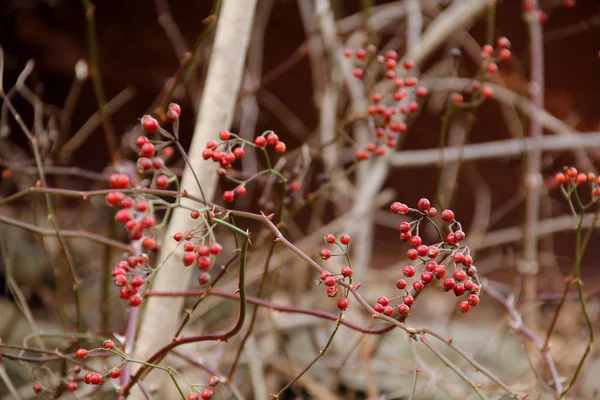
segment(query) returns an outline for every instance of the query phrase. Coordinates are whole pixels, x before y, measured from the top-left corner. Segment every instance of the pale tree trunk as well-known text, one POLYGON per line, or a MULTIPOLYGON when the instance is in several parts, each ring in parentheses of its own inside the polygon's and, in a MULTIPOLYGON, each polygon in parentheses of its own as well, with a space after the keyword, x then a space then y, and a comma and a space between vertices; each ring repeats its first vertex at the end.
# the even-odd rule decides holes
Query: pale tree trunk
MULTIPOLYGON (((241 83, 248 45, 252 29, 256 0, 224 0, 219 17, 216 34, 191 146, 188 154, 191 165, 197 174, 207 199, 211 199, 214 195, 217 183, 216 164, 204 161, 201 154, 207 141, 218 140, 218 131, 230 128, 241 83)), ((139 360, 145 360, 163 346, 170 342, 182 318, 183 297, 149 297, 145 307, 135 348, 134 357, 139 360)), ((181 253, 177 251, 172 255, 177 243, 171 239, 176 232, 182 232, 193 227, 195 223, 189 216, 189 211, 179 207, 174 211, 165 236, 164 242, 157 265, 170 256, 153 281, 152 289, 159 291, 179 291, 187 289, 192 273, 192 268, 184 268, 181 262, 181 253)), ((196 196, 200 195, 198 186, 191 172, 190 167, 186 165, 181 182, 181 189, 196 196)), ((150 386, 160 388, 166 377, 163 371, 154 371, 151 378, 147 380, 150 386)), ((137 390, 132 392, 131 399, 143 399, 142 394, 137 390)))

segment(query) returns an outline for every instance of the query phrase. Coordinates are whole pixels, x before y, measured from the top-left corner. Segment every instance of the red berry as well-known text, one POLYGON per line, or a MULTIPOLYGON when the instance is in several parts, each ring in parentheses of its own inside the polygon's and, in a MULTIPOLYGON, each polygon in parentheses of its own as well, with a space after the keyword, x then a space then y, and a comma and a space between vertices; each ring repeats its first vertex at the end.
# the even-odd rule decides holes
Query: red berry
POLYGON ((429 272, 430 271, 426 271, 422 273, 421 278, 422 282, 425 284, 429 284, 433 281, 434 277, 433 273, 429 272))
POLYGON ((406 214, 408 211, 408 206, 405 205, 405 204, 397 202, 394 202, 390 207, 391 211, 395 214, 406 214))
POLYGON ((125 197, 124 193, 118 192, 110 192, 105 196, 105 200, 108 205, 113 206, 118 206, 125 197))
POLYGON ((340 243, 346 245, 348 245, 350 242, 350 237, 347 235, 342 235, 340 238, 340 243))
POLYGON ((384 309, 384 306, 379 303, 376 303, 373 307, 374 310, 379 313, 383 313, 384 309))
POLYGON ((334 235, 332 234, 326 234, 324 238, 326 242, 331 244, 335 243, 336 240, 334 235))
POLYGON ((450 278, 444 280, 443 285, 444 290, 447 291, 453 290, 456 284, 454 280, 450 278))
POLYGON ((180 242, 183 238, 183 234, 179 232, 174 234, 173 238, 176 242, 180 242))
POLYGON ((72 392, 76 391, 78 387, 78 383, 75 381, 70 381, 67 386, 68 391, 72 392))
POLYGON ((235 195, 234 191, 224 191, 223 194, 223 199, 224 201, 230 203, 234 201, 235 195))
POLYGON ((460 282, 464 280, 465 280, 467 275, 465 271, 461 270, 457 270, 453 272, 453 277, 456 281, 460 282))
POLYGON ((421 198, 418 202, 418 208, 423 211, 427 211, 431 206, 431 205, 429 200, 425 198, 421 198))
POLYGON ((443 279, 445 275, 445 270, 446 272, 445 266, 441 265, 437 265, 439 266, 436 266, 433 272, 435 276, 439 279, 443 279))
POLYGON ((193 264, 195 260, 196 257, 194 253, 192 252, 186 252, 183 257, 183 262, 185 266, 189 266, 193 264))
POLYGON ((460 283, 456 283, 453 289, 454 292, 457 297, 460 296, 462 296, 465 292, 465 288, 464 284, 460 283))
POLYGON ((361 79, 363 77, 364 73, 363 69, 361 68, 355 68, 353 72, 353 74, 356 78, 361 79))
POLYGON ((400 304, 398 307, 398 311, 401 316, 408 316, 410 313, 410 309, 409 305, 405 304, 400 304))
MULTIPOLYGON (((423 257, 427 255, 428 251, 428 246, 424 245, 419 245, 416 249, 417 252, 419 256, 423 257)), ((415 256, 415 258, 413 260, 417 258, 415 256)), ((410 260, 410 257, 409 258, 410 260)))
POLYGON ((410 307, 411 306, 414 304, 414 300, 413 296, 409 295, 405 295, 403 299, 404 304, 405 304, 410 307))
POLYGON ((439 249, 435 246, 429 246, 427 252, 427 256, 431 258, 437 258, 439 254, 439 249))
POLYGON ((456 104, 461 104, 463 101, 463 96, 459 93, 453 93, 451 97, 451 100, 456 104))
POLYGON ((409 265, 408 265, 403 268, 403 272, 404 276, 409 277, 409 278, 414 276, 415 274, 415 269, 413 266, 409 265))
POLYGON ((322 249, 320 253, 320 255, 323 260, 327 260, 328 259, 331 257, 331 251, 327 249, 322 249))
POLYGON ((336 297, 338 293, 338 289, 336 287, 332 286, 330 286, 329 288, 328 286, 326 293, 327 291, 327 296, 331 298, 336 297))
POLYGON ((138 295, 134 295, 129 298, 129 304, 133 307, 138 307, 142 302, 142 298, 138 295))
POLYGON ((471 256, 469 255, 465 255, 464 257, 463 264, 466 266, 470 266, 472 264, 473 260, 471 256))
POLYGON ((203 272, 199 275, 198 280, 199 284, 202 285, 203 285, 209 282, 211 277, 209 273, 205 272, 203 272))
POLYGON ((389 299, 387 297, 383 296, 382 296, 378 298, 377 302, 383 306, 385 306, 389 305, 389 299))
POLYGON ((286 150, 286 146, 284 142, 280 141, 275 146, 275 151, 280 153, 284 153, 286 150))
POLYGON ((433 217, 437 216, 437 209, 433 207, 431 207, 428 211, 427 213, 429 218, 435 218, 433 217))
POLYGON ((413 68, 415 63, 409 60, 405 60, 403 63, 403 67, 407 70, 409 70, 413 68))
POLYGON ((447 234, 446 238, 446 242, 450 244, 453 244, 457 242, 456 237, 454 233, 451 232, 447 234))
POLYGON ((411 227, 409 223, 407 222, 402 222, 398 225, 398 229, 399 231, 404 233, 409 232, 411 227))
POLYGON ((158 121, 154 118, 148 115, 144 115, 141 120, 142 126, 145 131, 151 133, 156 131, 160 128, 159 127, 158 121))
POLYGON ((356 150, 355 156, 357 160, 362 161, 368 159, 369 156, 368 155, 365 151, 359 150, 357 152, 356 150))
POLYGON ((343 52, 344 56, 348 58, 352 56, 352 50, 348 48, 345 48, 343 52))
POLYGON ((396 287, 401 290, 405 289, 407 285, 406 281, 403 279, 399 279, 396 283, 396 287))
POLYGON ((33 385, 33 388, 34 392, 39 393, 42 391, 42 386, 39 384, 37 383, 33 385))
POLYGON ((266 144, 266 140, 263 136, 259 136, 255 138, 255 145, 259 147, 264 147, 266 144))
POLYGON ((331 276, 327 276, 324 281, 326 286, 331 287, 335 285, 336 284, 336 280, 333 276, 329 275, 331 276))
POLYGON ((76 354, 76 357, 83 359, 87 357, 88 353, 89 352, 85 349, 81 348, 77 350, 75 354, 76 354))
POLYGON ((455 263, 462 263, 464 260, 464 254, 460 253, 457 253, 453 254, 452 258, 455 263))
POLYGON ((390 306, 384 306, 383 309, 383 314, 384 314, 390 317, 393 315, 393 308, 390 306))
POLYGON ((233 150, 233 153, 237 159, 240 159, 244 157, 245 153, 244 149, 242 147, 238 147, 233 150))
POLYGON ((418 79, 415 77, 407 77, 405 80, 405 84, 407 87, 411 87, 416 85, 418 83, 418 79))
POLYGON ((464 232, 462 230, 458 230, 454 232, 456 240, 459 242, 464 240, 466 236, 464 232))
POLYGON ((407 257, 409 260, 413 260, 413 261, 417 259, 419 254, 416 249, 409 249, 407 252, 407 257))
POLYGON ((454 219, 454 214, 452 210, 447 209, 443 211, 442 210, 441 216, 442 220, 446 222, 452 222, 454 219))
POLYGON ((168 177, 165 175, 159 175, 156 180, 156 187, 162 189, 163 189, 167 188, 169 184, 168 177))
POLYGON ((428 94, 428 89, 422 86, 420 87, 418 87, 415 92, 416 96, 422 98, 427 96, 428 94))
POLYGON ((244 196, 247 192, 245 187, 243 186, 237 186, 235 190, 235 195, 240 196, 244 196))
POLYGON ((361 60, 366 58, 367 54, 366 50, 361 48, 358 48, 355 53, 357 58, 361 60))
POLYGON ((190 393, 187 398, 187 400, 198 400, 199 398, 198 394, 196 393, 190 393))
POLYGON ((222 250, 222 246, 218 243, 216 242, 214 242, 210 244, 209 248, 209 252, 214 255, 218 255, 220 254, 222 250))
POLYGON ((471 308, 471 306, 468 301, 462 301, 459 305, 459 309, 464 313, 469 312, 471 308))
POLYGON ((479 304, 479 297, 475 294, 471 294, 467 297, 467 301, 470 306, 475 307, 479 304))
POLYGON ((389 70, 393 70, 396 66, 397 64, 396 60, 392 59, 387 59, 385 63, 384 67, 389 70))
POLYGON ((419 280, 414 282, 413 283, 413 289, 417 292, 421 291, 423 290, 425 286, 423 282, 419 280))
POLYGON ((484 86, 482 90, 482 96, 483 94, 484 98, 489 99, 493 97, 494 95, 493 89, 487 86, 484 86))
POLYGON ((348 300, 345 298, 340 298, 342 299, 338 300, 337 307, 341 310, 345 310, 348 306, 348 300))
POLYGON ((139 287, 143 285, 144 283, 144 281, 142 277, 140 276, 135 276, 132 280, 131 284, 135 287, 139 287))
POLYGON ((500 60, 505 61, 510 59, 512 55, 511 51, 508 49, 502 49, 499 54, 499 56, 500 60))
POLYGON ((350 277, 352 275, 352 271, 350 267, 346 266, 344 266, 341 270, 342 275, 346 277, 350 277))
POLYGON ((201 392, 201 396, 202 400, 211 400, 213 396, 213 392, 211 389, 207 388, 201 392))
POLYGON ((410 240, 410 244, 413 246, 417 247, 421 245, 422 243, 422 238, 421 240, 420 236, 413 236, 410 240))
POLYGON ((222 130, 221 132, 220 130, 219 136, 221 140, 226 141, 230 139, 231 135, 227 130, 222 130))
POLYGON ((203 256, 199 256, 198 258, 197 256, 197 261, 198 265, 201 270, 209 270, 212 264, 211 260, 209 257, 203 256))

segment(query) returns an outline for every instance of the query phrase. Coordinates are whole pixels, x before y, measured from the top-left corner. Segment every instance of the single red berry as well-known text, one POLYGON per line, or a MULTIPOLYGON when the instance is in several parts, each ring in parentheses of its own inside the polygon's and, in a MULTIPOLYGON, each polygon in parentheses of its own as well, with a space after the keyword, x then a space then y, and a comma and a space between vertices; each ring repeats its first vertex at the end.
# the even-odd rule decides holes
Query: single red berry
POLYGON ((151 143, 148 142, 143 145, 140 150, 139 154, 141 157, 150 158, 154 156, 155 150, 155 146, 151 143))
POLYGON ((426 271, 431 272, 433 272, 438 265, 437 262, 432 260, 432 261, 427 262, 427 263, 425 266, 426 271))
POLYGON ((413 235, 409 232, 403 232, 399 234, 400 238, 403 242, 407 242, 411 240, 412 236, 413 235))
POLYGON ((42 386, 39 384, 37 383, 33 385, 33 388, 34 392, 39 393, 42 391, 42 386))
POLYGON ((173 102, 168 105, 168 110, 173 112, 177 114, 177 116, 180 116, 181 114, 181 108, 179 104, 173 102))
POLYGON ((464 257, 463 264, 466 266, 470 266, 472 264, 473 260, 471 256, 469 255, 465 255, 464 257))
POLYGON ((75 354, 76 354, 76 357, 83 359, 87 357, 88 353, 89 352, 85 349, 81 348, 77 350, 75 354))
POLYGON ((188 252, 192 252, 195 248, 195 246, 194 244, 190 242, 186 242, 184 245, 184 251, 188 252))
POLYGON ((336 280, 333 276, 329 275, 331 276, 327 276, 324 281, 326 286, 331 287, 335 285, 336 284, 336 280))
POLYGON ((443 279, 446 271, 445 266, 441 265, 437 265, 434 270, 433 272, 435 276, 439 279, 443 279))
POLYGON ((429 272, 430 271, 426 271, 422 273, 421 278, 421 279, 424 284, 429 284, 432 282, 433 282, 434 277, 433 273, 429 272))
POLYGON ((444 222, 452 222, 454 219, 454 214, 452 210, 446 209, 447 210, 443 210, 441 214, 441 217, 444 222))
POLYGON ((451 97, 451 100, 456 104, 461 104, 463 101, 463 96, 459 93, 453 93, 451 97))
POLYGON ((332 234, 327 234, 326 236, 325 234, 324 240, 328 243, 332 244, 335 243, 336 240, 334 235, 332 234))
POLYGON ((156 180, 156 187, 162 189, 163 189, 167 188, 169 184, 168 177, 165 175, 159 175, 156 180))
POLYGON ((416 292, 422 291, 423 290, 425 286, 423 282, 419 280, 414 282, 413 283, 413 288, 415 291, 416 292))
POLYGON ((133 307, 137 307, 142 304, 142 300, 141 296, 137 295, 134 295, 129 298, 129 304, 133 307))
POLYGON ((446 292, 454 289, 454 288, 456 284, 454 280, 450 278, 446 279, 445 279, 443 283, 443 287, 446 292))
POLYGON ((202 156, 204 160, 207 160, 212 158, 214 153, 213 150, 209 149, 204 149, 202 153, 202 156))
POLYGON ((195 260, 196 257, 194 253, 192 252, 186 252, 183 257, 183 263, 185 266, 189 266, 193 264, 195 260))
POLYGON ((242 147, 238 147, 233 150, 233 153, 237 159, 240 159, 244 157, 245 153, 244 149, 242 147))
POLYGON ((427 213, 429 218, 433 218, 437 216, 437 209, 433 207, 431 207, 428 211, 427 213))
POLYGON ((475 307, 479 304, 479 297, 475 294, 471 294, 467 297, 467 301, 470 306, 475 307))
POLYGON ((410 307, 414 304, 414 300, 413 296, 409 295, 405 295, 403 299, 404 304, 405 304, 410 307))
POLYGON ((454 233, 451 232, 447 234, 446 238, 446 242, 450 244, 453 244, 457 242, 456 237, 454 233))
POLYGON ((132 280, 131 284, 135 287, 139 287, 143 285, 144 283, 144 281, 142 277, 140 276, 135 276, 132 280))
POLYGON ((356 159, 360 161, 364 161, 364 160, 368 159, 369 156, 368 155, 365 151, 361 150, 357 150, 355 154, 356 159))
POLYGON ((247 192, 245 187, 243 186, 237 186, 235 190, 235 195, 238 196, 244 196, 247 192))
POLYGON ((406 304, 401 304, 399 305, 398 306, 398 311, 400 315, 405 317, 409 315, 410 313, 410 306, 406 304))
POLYGON ((199 398, 198 394, 196 393, 190 393, 187 398, 187 400, 198 400, 199 398))
POLYGON ((259 147, 264 147, 266 144, 266 140, 263 136, 259 136, 255 138, 255 145, 259 147))
POLYGON ((222 250, 222 246, 218 243, 216 242, 214 242, 210 244, 209 248, 209 252, 214 255, 218 255, 220 254, 222 250))
POLYGON ((342 235, 340 238, 340 243, 346 245, 348 245, 350 242, 350 236, 348 235, 342 235))
POLYGON ((210 269, 212 264, 211 260, 209 257, 203 256, 198 256, 197 259, 198 266, 201 270, 205 270, 206 271, 210 269))
POLYGON ((275 151, 280 153, 284 153, 286 150, 286 146, 284 142, 280 141, 275 145, 275 151))
POLYGON ((456 283, 453 289, 454 292, 457 297, 460 296, 464 295, 465 291, 465 287, 464 284, 460 283, 456 283))
POLYGON ((230 203, 234 201, 235 195, 234 191, 224 191, 223 194, 223 199, 224 201, 230 203))
POLYGON ((209 282, 211 277, 209 273, 205 272, 202 272, 198 277, 198 281, 200 285, 203 285, 209 282))
POLYGON ((474 266, 472 265, 468 267, 466 272, 468 276, 473 277, 476 275, 477 275, 477 268, 474 266))
POLYGON ((395 68, 397 64, 396 60, 392 59, 387 59, 384 66, 386 69, 391 70, 395 69, 395 68))
POLYGON ((322 249, 320 253, 321 258, 324 260, 328 260, 331 256, 331 251, 327 249, 322 249))
POLYGON ((512 54, 510 50, 508 49, 502 49, 501 51, 500 49, 499 56, 500 60, 504 61, 509 60, 512 56, 512 54))
POLYGON ((357 49, 355 53, 356 57, 356 58, 361 60, 365 59, 367 55, 367 51, 364 49, 361 48, 357 49))
POLYGON ((403 268, 403 272, 404 276, 409 277, 409 278, 414 276, 415 274, 415 269, 413 266, 409 265, 408 265, 403 268))
POLYGON ((417 83, 418 85, 418 79, 415 77, 407 77, 405 80, 405 84, 407 87, 411 87, 416 85, 417 83))
POLYGON ((338 300, 337 307, 341 310, 345 310, 348 306, 348 300, 345 298, 340 298, 342 299, 338 300))
POLYGON ((380 304, 385 307, 385 306, 389 305, 389 300, 388 298, 384 296, 380 296, 377 301, 380 304))
POLYGON ((399 279, 396 283, 396 287, 400 290, 402 290, 406 288, 407 284, 405 280, 403 279, 399 279))
POLYGON ((422 86, 420 87, 418 87, 415 92, 416 96, 422 98, 427 96, 428 94, 428 89, 422 86))
POLYGON ((348 58, 352 56, 353 53, 351 49, 347 48, 345 48, 343 52, 344 56, 348 58))
POLYGON ((426 198, 421 198, 418 202, 418 208, 423 211, 427 211, 431 206, 430 201, 426 198))
POLYGON ((328 286, 326 293, 327 291, 327 296, 331 298, 336 297, 338 293, 338 289, 336 287, 332 286, 330 286, 329 288, 328 286))
POLYGON ((346 266, 344 266, 341 270, 342 275, 346 277, 350 277, 352 275, 352 271, 350 267, 346 266))
POLYGON ((109 374, 110 377, 114 379, 119 378, 121 375, 121 371, 118 369, 113 369, 109 374))
POLYGON ((415 247, 417 247, 421 245, 422 243, 422 238, 421 240, 420 236, 413 236, 410 240, 410 244, 415 247))
POLYGON ((461 270, 455 270, 453 274, 453 278, 458 282, 464 281, 465 280, 467 275, 465 271, 461 270))
POLYGON ((399 231, 404 233, 409 232, 411 227, 409 223, 407 222, 402 222, 398 225, 398 229, 399 231))
POLYGON ((403 63, 403 67, 407 70, 409 70, 413 68, 414 66, 414 62, 409 60, 405 60, 403 63))
POLYGON ((106 203, 110 206, 118 206, 125 197, 124 193, 118 192, 109 192, 105 197, 105 199, 106 203))
POLYGON ((468 301, 462 301, 459 305, 459 310, 460 308, 461 312, 466 313, 470 311, 471 307, 471 306, 468 301))
POLYGON ((413 261, 417 259, 419 255, 418 251, 414 249, 409 249, 407 252, 407 257, 409 260, 413 260, 413 261))
POLYGON ((227 130, 222 130, 219 132, 219 136, 221 140, 226 141, 230 139, 231 135, 227 130))
POLYGON ((68 391, 73 392, 77 390, 78 388, 78 383, 75 381, 70 381, 67 386, 68 391))
POLYGON ((211 400, 213 396, 213 392, 211 389, 207 388, 201 392, 201 396, 202 400, 211 400))
POLYGON ((103 347, 106 349, 113 349, 115 346, 114 342, 110 340, 105 340, 103 343, 103 347))
POLYGON ((218 377, 213 375, 208 381, 208 385, 212 387, 216 387, 219 383, 220 382, 218 377))
POLYGON ((176 242, 180 242, 183 238, 183 234, 179 232, 178 232, 174 234, 173 238, 176 242))
POLYGON ((151 133, 156 131, 159 129, 159 125, 157 120, 149 115, 144 115, 141 120, 142 126, 145 131, 151 133))
POLYGON ((363 78, 364 74, 364 72, 362 68, 355 68, 353 72, 353 74, 356 78, 361 79, 363 78))
POLYGON ((493 97, 494 95, 493 89, 487 86, 484 86, 482 90, 482 94, 484 98, 489 99, 493 97))
MULTIPOLYGON (((420 245, 415 249, 419 256, 423 257, 427 255, 428 251, 428 246, 424 245, 420 245)), ((413 260, 417 258, 418 257, 413 258, 409 258, 411 257, 408 258, 413 260)), ((407 255, 408 257, 408 252, 407 255)))
POLYGON ((429 246, 428 248, 427 255, 428 257, 433 258, 437 258, 439 255, 439 251, 438 247, 434 246, 429 246))
POLYGON ((384 306, 383 309, 383 314, 388 315, 386 316, 391 317, 393 314, 393 308, 390 306, 384 306))
POLYGON ((384 309, 384 306, 379 303, 377 303, 373 305, 373 309, 377 312, 379 313, 383 313, 384 309))

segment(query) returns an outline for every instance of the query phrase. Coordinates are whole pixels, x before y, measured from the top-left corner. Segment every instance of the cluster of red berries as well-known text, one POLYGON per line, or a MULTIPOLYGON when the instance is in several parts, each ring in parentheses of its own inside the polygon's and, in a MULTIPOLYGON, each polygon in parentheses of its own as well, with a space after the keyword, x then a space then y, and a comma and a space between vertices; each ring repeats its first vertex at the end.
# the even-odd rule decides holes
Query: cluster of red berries
MULTIPOLYGON (((409 76, 404 79, 397 77, 398 61, 398 55, 395 51, 391 50, 384 55, 377 56, 376 61, 383 66, 385 79, 393 81, 394 85, 394 91, 388 94, 376 92, 371 97, 371 103, 368 107, 367 111, 374 119, 376 126, 374 141, 368 144, 365 149, 358 150, 355 155, 359 161, 368 159, 370 153, 380 157, 385 154, 387 148, 396 148, 398 135, 406 131, 407 127, 406 123, 394 116, 406 115, 419 111, 419 104, 412 100, 408 101, 412 92, 416 98, 425 98, 428 94, 427 88, 418 85, 418 78, 414 76, 409 76)), ((367 51, 359 48, 354 54, 357 60, 363 62, 367 57, 367 51)), ((408 59, 400 64, 406 74, 414 68, 414 63, 408 59)), ((355 68, 354 75, 358 78, 362 78, 364 72, 362 68, 355 68)), ((345 49, 344 53, 346 57, 352 57, 353 53, 350 49, 345 49)))
MULTIPOLYGON (((321 273, 318 283, 324 283, 327 287, 326 292, 328 297, 333 298, 337 296, 339 292, 339 279, 345 280, 346 278, 351 284, 353 271, 349 266, 342 266, 340 274, 335 275, 328 271, 324 270, 321 273)), ((348 246, 350 243, 350 239, 349 235, 340 235, 339 242, 333 234, 328 234, 324 236, 325 242, 329 244, 336 244, 345 253, 341 255, 347 255, 348 246)), ((341 310, 345 310, 348 306, 348 300, 346 296, 338 300, 337 307, 341 310)), ((323 260, 327 260, 333 256, 333 255, 329 249, 322 249, 320 255, 323 260)))
POLYGON ((143 247, 156 252, 159 250, 158 244, 152 236, 151 230, 155 227, 156 221, 154 217, 149 203, 143 200, 136 201, 132 198, 127 196, 121 192, 110 192, 105 196, 105 200, 108 205, 114 207, 119 206, 120 208, 115 215, 115 219, 124 225, 128 232, 131 240, 140 240, 146 235, 142 243, 143 247))
POLYGON ((150 260, 147 254, 141 254, 139 257, 131 256, 126 260, 122 260, 118 262, 112 272, 113 281, 116 287, 120 287, 120 296, 122 300, 127 300, 132 307, 138 307, 142 302, 142 298, 138 293, 140 289, 145 283, 144 277, 148 275, 149 271, 149 264, 150 260))
MULTIPOLYGON (((99 385, 103 383, 104 378, 103 374, 95 372, 88 372, 84 377, 84 382, 89 385, 99 385)), ((83 348, 79 348, 75 353, 76 357, 81 359, 85 359, 88 355, 89 351, 83 348)), ((118 368, 113 368, 108 374, 111 378, 116 379, 121 376, 121 372, 118 368)), ((108 350, 114 349, 116 344, 111 340, 106 340, 103 344, 103 349, 108 350)), ((70 381, 67 387, 69 391, 73 392, 78 388, 78 384, 74 381, 70 381)), ((74 368, 74 375, 78 375, 77 374, 82 371, 80 366, 76 365, 74 368)))
MULTIPOLYGON (((466 236, 459 223, 455 220, 453 211, 448 209, 441 211, 440 216, 443 221, 449 224, 449 231, 444 241, 436 245, 426 246, 417 234, 420 223, 425 219, 431 220, 437 216, 438 212, 425 197, 417 202, 417 209, 410 208, 405 204, 396 202, 391 205, 390 210, 395 214, 403 215, 412 212, 421 217, 411 222, 402 222, 397 226, 400 233, 400 239, 411 244, 411 248, 406 253, 407 258, 412 261, 418 261, 416 265, 408 265, 403 268, 404 277, 411 278, 415 276, 420 265, 425 267, 419 278, 413 282, 411 288, 407 290, 408 284, 405 279, 399 279, 396 283, 397 288, 406 292, 397 308, 400 315, 405 317, 410 314, 410 308, 414 303, 415 295, 422 291, 436 279, 440 280, 444 279, 442 285, 445 291, 453 290, 456 296, 468 295, 467 299, 459 304, 459 309, 463 312, 467 312, 479 304, 479 296, 480 287, 476 268, 473 264, 473 259, 468 253, 468 248, 461 246, 460 242, 464 240, 466 236), (452 278, 445 279, 449 265, 453 266, 452 278)), ((394 309, 386 297, 382 295, 374 306, 375 311, 383 313, 389 316, 393 315, 394 309)))
MULTIPOLYGON (((200 396, 201 400, 211 400, 213 397, 213 392, 210 388, 206 388, 202 391, 200 396)), ((190 393, 187 398, 189 400, 198 400, 199 398, 198 394, 196 393, 190 393)))
MULTIPOLYGON (((180 242, 185 239, 184 248, 185 253, 184 254, 182 260, 183 265, 187 267, 196 263, 201 272, 198 278, 199 285, 203 285, 209 282, 211 277, 208 272, 213 264, 214 258, 220 254, 223 248, 222 245, 217 242, 212 242, 207 246, 200 240, 193 242, 194 236, 190 231, 184 233, 178 232, 173 237, 176 242, 180 242)), ((194 219, 195 214, 191 215, 194 219)))
POLYGON ((595 197, 600 197, 600 176, 597 177, 594 173, 590 172, 589 173, 579 172, 575 167, 566 168, 564 173, 562 172, 555 174, 554 179, 557 184, 561 185, 565 184, 565 183, 573 188, 579 185, 588 183, 592 185, 592 195, 595 197))
POLYGON ((136 144, 139 149, 139 156, 137 162, 138 171, 141 173, 152 173, 155 175, 154 184, 157 189, 166 189, 169 185, 169 178, 165 173, 165 163, 174 155, 174 149, 170 146, 164 146, 158 151, 157 146, 150 141, 146 136, 138 136, 136 139, 136 144))

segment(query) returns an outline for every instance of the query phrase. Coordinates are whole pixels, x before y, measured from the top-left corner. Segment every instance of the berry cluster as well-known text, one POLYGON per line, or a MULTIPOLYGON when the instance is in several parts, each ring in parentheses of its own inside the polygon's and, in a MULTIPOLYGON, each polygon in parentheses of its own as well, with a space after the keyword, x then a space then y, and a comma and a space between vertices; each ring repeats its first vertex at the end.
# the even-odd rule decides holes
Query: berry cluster
MULTIPOLYGON (((397 72, 400 67, 404 71, 400 74, 407 75, 414 67, 414 63, 409 60, 403 61, 399 67, 398 55, 395 51, 391 50, 384 55, 377 56, 376 61, 382 66, 384 79, 393 81, 393 90, 388 93, 375 92, 371 96, 371 103, 368 107, 367 112, 373 119, 376 127, 374 140, 367 144, 366 148, 357 151, 355 155, 357 160, 365 160, 369 158, 369 154, 380 156, 384 155, 387 148, 396 148, 398 135, 407 131, 407 125, 400 116, 416 113, 419 109, 419 104, 410 98, 425 98, 428 94, 427 88, 418 85, 418 78, 414 76, 399 77, 397 72)), ((366 65, 367 50, 359 49, 354 52, 356 60, 366 65)), ((362 78, 364 74, 364 68, 357 67, 354 71, 354 75, 358 78, 362 78)), ((345 57, 353 57, 353 52, 349 49, 344 49, 345 57)))
MULTIPOLYGON (((445 291, 453 290, 456 296, 467 295, 467 299, 459 304, 460 311, 466 312, 479 304, 479 297, 480 285, 477 275, 477 270, 469 253, 469 249, 460 244, 466 237, 459 222, 455 220, 453 210, 445 209, 440 214, 441 219, 448 224, 448 233, 443 241, 434 245, 425 245, 418 233, 421 222, 426 220, 436 224, 431 220, 439 214, 427 198, 421 198, 417 204, 417 209, 410 208, 405 204, 396 202, 391 205, 390 209, 394 214, 403 215, 410 213, 415 213, 419 217, 411 222, 402 221, 398 226, 401 241, 410 243, 411 247, 405 255, 411 261, 416 261, 416 264, 406 265, 403 269, 403 275, 407 278, 411 278, 417 275, 417 269, 424 267, 419 279, 415 279, 408 290, 409 285, 405 279, 399 279, 396 283, 397 289, 404 291, 404 295, 391 300, 402 299, 396 308, 401 316, 405 317, 410 314, 410 308, 414 303, 416 296, 437 279, 443 281, 442 285, 445 291), (452 277, 446 278, 447 268, 452 268, 452 277)), ((378 312, 390 316, 394 315, 394 307, 386 296, 381 296, 373 308, 378 312)))
POLYGON ((139 257, 131 256, 124 260, 120 260, 112 271, 113 281, 116 286, 120 288, 120 296, 122 300, 127 300, 132 307, 138 307, 142 302, 142 298, 138 292, 145 282, 145 278, 151 273, 151 269, 149 265, 150 260, 147 254, 141 254, 139 257))
MULTIPOLYGON (((219 243, 215 241, 209 244, 208 246, 204 244, 204 236, 192 231, 187 231, 184 233, 179 232, 174 235, 173 239, 177 242, 184 241, 184 250, 185 252, 182 259, 183 265, 187 267, 196 263, 199 269, 203 271, 198 278, 199 285, 204 285, 210 281, 211 277, 208 272, 213 264, 214 258, 222 252, 223 247, 219 243)), ((192 211, 191 216, 194 220, 199 217, 199 213, 196 211, 192 211)))
POLYGON ((598 177, 592 172, 587 173, 579 172, 575 167, 565 168, 565 171, 555 174, 554 179, 557 184, 567 186, 567 193, 573 191, 578 185, 589 184, 591 187, 593 198, 600 197, 600 176, 598 177))
MULTIPOLYGON (((276 152, 282 153, 286 151, 286 146, 284 142, 279 140, 278 136, 273 131, 267 131, 260 136, 256 137, 254 143, 246 141, 237 135, 226 130, 222 130, 219 134, 220 142, 213 141, 209 141, 203 151, 202 155, 205 160, 211 160, 219 164, 221 168, 217 169, 217 174, 221 177, 227 177, 227 168, 231 168, 233 163, 238 159, 243 158, 245 154, 244 145, 247 145, 259 148, 264 148, 268 145, 272 145, 276 152)), ((228 203, 232 203, 236 196, 242 196, 246 194, 245 182, 235 181, 240 184, 233 190, 228 190, 223 192, 223 200, 228 203)))
MULTIPOLYGON (((332 274, 331 272, 324 270, 321 273, 318 283, 324 283, 327 287, 326 292, 328 297, 333 298, 337 296, 339 292, 339 283, 347 279, 349 283, 352 283, 352 276, 353 272, 350 266, 343 266, 341 270, 340 274, 332 274)), ((334 254, 328 249, 322 249, 320 255, 323 260, 327 260, 334 256, 345 256, 349 262, 348 253, 348 249, 350 242, 350 236, 346 235, 340 235, 339 242, 333 234, 328 234, 324 236, 325 243, 333 244, 338 246, 342 252, 341 254, 334 254)), ((348 298, 347 300, 348 291, 346 290, 343 297, 338 300, 337 307, 343 311, 348 307, 348 298)))

